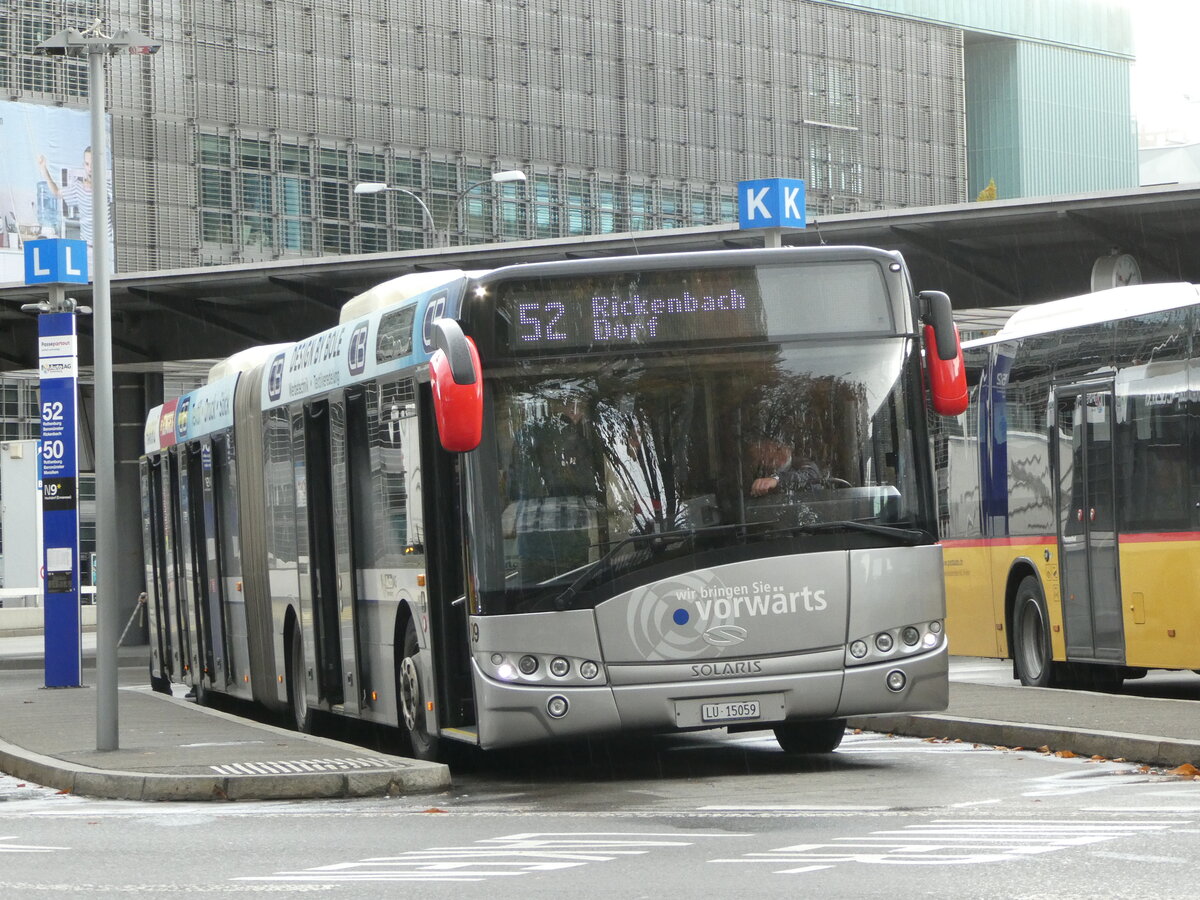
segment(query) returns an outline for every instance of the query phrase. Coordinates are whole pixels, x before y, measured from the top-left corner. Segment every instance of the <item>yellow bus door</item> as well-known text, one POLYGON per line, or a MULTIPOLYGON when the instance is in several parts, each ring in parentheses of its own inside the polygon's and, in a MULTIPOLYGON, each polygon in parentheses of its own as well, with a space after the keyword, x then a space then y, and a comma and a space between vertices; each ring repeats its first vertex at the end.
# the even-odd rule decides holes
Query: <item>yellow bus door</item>
POLYGON ((1064 626, 1068 660, 1124 663, 1124 642, 1118 566, 1113 449, 1115 405, 1112 384, 1060 386, 1056 391, 1056 480, 1064 626))

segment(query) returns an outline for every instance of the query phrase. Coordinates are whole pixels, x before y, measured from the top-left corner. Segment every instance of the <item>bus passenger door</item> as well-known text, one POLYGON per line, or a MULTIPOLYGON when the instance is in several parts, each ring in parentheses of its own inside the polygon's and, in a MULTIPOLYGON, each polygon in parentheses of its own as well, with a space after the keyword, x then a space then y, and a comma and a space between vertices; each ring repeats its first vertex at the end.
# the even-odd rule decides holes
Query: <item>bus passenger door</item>
POLYGON ((146 611, 148 640, 151 652, 151 673, 153 677, 169 680, 171 669, 169 652, 170 642, 166 632, 165 606, 166 602, 166 568, 163 553, 163 533, 160 472, 160 460, 143 457, 139 463, 143 528, 143 550, 145 589, 147 593, 146 611))
POLYGON ((358 610, 355 603, 356 579, 351 563, 351 549, 352 527, 350 519, 348 478, 349 470, 345 408, 342 401, 329 401, 330 427, 331 481, 331 520, 336 572, 336 587, 341 667, 341 683, 343 687, 343 710, 347 713, 359 713, 362 683, 359 671, 358 610))
POLYGON ((471 672, 466 611, 459 455, 443 450, 437 431, 431 391, 428 385, 421 385, 419 410, 422 482, 418 508, 423 507, 427 568, 429 575, 428 598, 430 640, 436 669, 436 688, 439 704, 439 727, 468 726, 476 723, 471 672))
POLYGON ((1067 658, 1078 661, 1124 662, 1123 625, 1119 585, 1113 449, 1115 403, 1111 384, 1060 387, 1056 391, 1055 439, 1056 481, 1058 496, 1060 561, 1063 610, 1067 658))
POLYGON ((313 636, 319 696, 332 705, 343 704, 341 640, 334 533, 330 413, 328 401, 321 400, 305 406, 303 417, 303 471, 297 473, 297 516, 306 516, 309 587, 312 606, 313 636), (302 501, 307 509, 301 509, 302 501))
POLYGON ((171 481, 169 496, 172 504, 174 544, 174 581, 176 588, 172 612, 175 620, 180 663, 179 678, 190 683, 198 668, 199 656, 192 604, 194 576, 190 543, 191 519, 187 470, 186 447, 175 446, 168 453, 171 481))

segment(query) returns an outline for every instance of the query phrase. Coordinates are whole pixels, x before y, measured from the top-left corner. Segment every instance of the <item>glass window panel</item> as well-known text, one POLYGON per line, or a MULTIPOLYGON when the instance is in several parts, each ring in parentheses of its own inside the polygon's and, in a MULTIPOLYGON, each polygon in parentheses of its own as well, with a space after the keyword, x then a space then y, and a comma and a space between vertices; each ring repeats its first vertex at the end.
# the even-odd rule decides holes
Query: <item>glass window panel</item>
POLYGON ((226 208, 232 208, 232 174, 222 169, 201 169, 200 178, 200 201, 202 206, 226 208))
POLYGON ((271 170, 271 150, 269 142, 264 140, 241 138, 238 145, 238 155, 239 163, 243 168, 265 170, 271 170))
POLYGON ((311 174, 311 161, 308 147, 284 144, 280 147, 279 154, 280 163, 279 170, 286 173, 305 174, 311 174))
POLYGON ((233 213, 204 210, 201 214, 201 232, 202 240, 207 243, 217 243, 228 244, 233 242, 233 213))
POLYGON ((305 178, 286 176, 281 176, 279 180, 280 190, 280 211, 285 215, 292 215, 307 216, 312 214, 311 189, 311 182, 305 178))
POLYGON ((242 172, 240 175, 242 188, 241 193, 241 205, 243 209, 269 213, 272 209, 272 176, 253 172, 242 172))
POLYGON ((324 182, 319 182, 320 202, 320 216, 327 218, 349 218, 349 187, 346 183, 324 182))
POLYGON ((383 154, 359 152, 356 157, 357 175, 358 181, 379 182, 386 182, 387 178, 386 171, 386 163, 383 154))
POLYGON ((319 174, 326 177, 347 179, 349 174, 348 151, 332 149, 319 149, 318 154, 318 170, 319 174))

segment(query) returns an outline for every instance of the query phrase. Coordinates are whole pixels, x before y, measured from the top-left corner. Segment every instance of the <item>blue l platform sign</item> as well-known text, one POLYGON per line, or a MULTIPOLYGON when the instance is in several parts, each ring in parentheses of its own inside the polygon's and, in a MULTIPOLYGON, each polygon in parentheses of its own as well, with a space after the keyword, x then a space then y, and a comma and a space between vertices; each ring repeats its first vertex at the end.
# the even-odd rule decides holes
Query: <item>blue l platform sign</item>
POLYGON ((805 183, 803 179, 774 178, 743 181, 738 184, 739 229, 768 228, 791 228, 802 229, 806 227, 806 200, 805 183))
MULTIPOLYGON (((44 604, 45 685, 49 687, 76 687, 81 685, 82 653, 80 601, 78 511, 78 471, 76 434, 78 370, 76 321, 74 312, 51 312, 38 315, 41 418, 40 484, 42 493, 44 604)), ((25 242, 26 284, 45 284, 50 288, 51 304, 61 306, 62 284, 88 282, 86 242, 76 240, 46 239, 25 242)))
POLYGON ((75 283, 84 284, 88 283, 87 246, 84 240, 64 239, 43 239, 27 241, 24 245, 25 281, 26 285, 75 283))

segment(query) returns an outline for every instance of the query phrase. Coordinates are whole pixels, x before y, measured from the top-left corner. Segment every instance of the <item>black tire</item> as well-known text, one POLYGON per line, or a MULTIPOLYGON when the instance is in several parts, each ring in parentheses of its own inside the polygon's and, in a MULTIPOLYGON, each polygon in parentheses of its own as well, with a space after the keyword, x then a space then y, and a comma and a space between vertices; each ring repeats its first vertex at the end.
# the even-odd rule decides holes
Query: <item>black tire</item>
POLYGON ((846 719, 827 720, 804 722, 788 722, 775 726, 773 730, 777 741, 783 751, 789 754, 819 754, 833 752, 840 744, 844 736, 846 725, 846 719))
POLYGON ((1013 610, 1013 656, 1015 674, 1023 686, 1052 687, 1057 681, 1051 646, 1046 605, 1038 580, 1033 576, 1026 576, 1018 587, 1013 610))
POLYGON ((149 680, 153 691, 159 693, 169 696, 173 695, 170 679, 166 675, 156 676, 152 673, 149 680))
POLYGON ((311 733, 313 729, 313 711, 308 707, 307 692, 307 678, 302 635, 298 623, 291 630, 287 693, 292 715, 292 723, 296 730, 302 733, 311 733))
POLYGON ((406 626, 402 643, 402 650, 396 673, 399 726, 405 737, 406 749, 414 758, 431 761, 437 760, 440 754, 440 739, 429 732, 426 717, 426 702, 431 696, 428 685, 423 683, 420 660, 421 651, 414 622, 410 620, 406 626))

